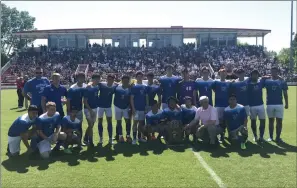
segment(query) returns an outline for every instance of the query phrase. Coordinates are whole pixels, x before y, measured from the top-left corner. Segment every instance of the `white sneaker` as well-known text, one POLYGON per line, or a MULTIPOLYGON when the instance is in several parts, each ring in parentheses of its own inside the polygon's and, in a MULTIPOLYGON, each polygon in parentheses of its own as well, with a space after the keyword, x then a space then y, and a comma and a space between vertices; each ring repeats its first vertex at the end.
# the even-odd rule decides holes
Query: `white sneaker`
POLYGON ((138 142, 143 142, 143 143, 147 142, 147 140, 143 138, 138 139, 138 142))
POLYGON ((137 140, 135 139, 133 139, 132 144, 132 145, 136 145, 137 144, 137 140))
POLYGON ((254 137, 253 141, 256 142, 258 141, 258 137, 254 137))
POLYGON ((100 138, 99 140, 99 144, 103 144, 103 138, 100 138))
POLYGON ((113 145, 114 143, 113 139, 111 139, 113 138, 109 139, 109 144, 113 145))
POLYGON ((268 138, 267 141, 270 142, 274 140, 272 138, 268 138))

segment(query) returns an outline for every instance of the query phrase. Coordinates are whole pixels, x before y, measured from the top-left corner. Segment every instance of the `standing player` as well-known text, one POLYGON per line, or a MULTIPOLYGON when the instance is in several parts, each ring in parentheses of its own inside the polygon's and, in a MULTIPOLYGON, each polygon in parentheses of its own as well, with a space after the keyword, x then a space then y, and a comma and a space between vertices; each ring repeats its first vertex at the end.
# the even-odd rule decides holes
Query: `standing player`
POLYGON ((278 72, 278 68, 276 67, 272 67, 271 70, 271 79, 267 79, 265 82, 265 86, 267 91, 267 103, 266 101, 267 109, 267 115, 269 119, 269 132, 270 138, 268 138, 268 141, 272 141, 273 139, 274 125, 274 121, 276 118, 276 140, 274 140, 278 143, 282 142, 282 140, 280 137, 282 129, 282 122, 284 110, 283 108, 288 109, 288 92, 287 94, 288 87, 285 81, 279 79, 278 72), (285 108, 283 105, 283 96, 285 100, 285 108))
POLYGON ((44 77, 42 77, 43 71, 43 69, 39 67, 36 67, 35 71, 36 77, 31 79, 25 84, 24 89, 24 96, 29 100, 31 105, 35 105, 37 106, 39 110, 38 115, 41 115, 43 112, 41 104, 42 93, 43 93, 45 87, 49 85, 50 85, 50 83, 48 79, 44 77), (32 97, 31 97, 27 94, 30 93, 32 97))
POLYGON ((137 141, 136 139, 137 133, 137 129, 138 131, 138 141, 141 142, 146 142, 146 140, 142 137, 142 133, 144 128, 145 114, 146 109, 147 111, 147 104, 149 104, 149 99, 147 93, 147 86, 143 85, 142 83, 143 77, 143 73, 141 72, 137 72, 136 75, 137 82, 131 89, 131 95, 130 99, 132 114, 134 118, 133 125, 132 130, 133 128, 133 139, 132 144, 135 145, 137 141))
POLYGON ((168 64, 165 68, 166 74, 166 75, 161 77, 159 80, 161 90, 162 100, 162 109, 164 109, 168 107, 167 103, 167 99, 172 96, 176 98, 177 92, 177 86, 179 81, 180 83, 181 79, 182 78, 173 75, 173 66, 168 64))
POLYGON ((264 141, 264 138, 263 138, 265 130, 265 111, 263 103, 263 93, 262 91, 265 85, 265 80, 263 76, 260 80, 259 77, 260 73, 256 70, 251 71, 251 77, 248 81, 248 90, 249 102, 250 110, 251 126, 254 137, 254 141, 258 141, 260 142, 260 143, 264 141), (259 140, 258 140, 257 131, 256 118, 258 117, 260 121, 260 125, 259 129, 260 133, 260 137, 259 140))
POLYGON ((22 91, 24 86, 24 82, 23 77, 22 78, 21 76, 17 78, 16 81, 17 88, 18 102, 18 108, 22 108, 24 103, 24 97, 22 93, 23 93, 22 91))
POLYGON ((197 91, 196 90, 195 85, 195 81, 189 79, 189 73, 187 69, 185 68, 182 72, 183 80, 179 82, 177 92, 177 97, 180 103, 180 105, 183 104, 185 104, 185 100, 184 102, 185 97, 189 97, 193 100, 192 103, 192 104, 196 104, 197 91))
POLYGON ((238 138, 238 133, 242 134, 241 135, 241 149, 246 149, 246 145, 245 144, 247 140, 248 136, 247 121, 247 114, 243 105, 237 104, 236 97, 236 96, 232 94, 229 98, 229 105, 224 111, 224 117, 225 123, 229 133, 229 137, 233 140, 237 140, 238 138))
POLYGON ((43 114, 37 119, 36 126, 38 138, 38 144, 37 144, 41 157, 45 159, 50 157, 51 149, 51 145, 56 143, 59 140, 65 140, 67 135, 62 132, 60 132, 61 130, 61 120, 60 116, 58 112, 56 112, 56 106, 54 102, 48 102, 46 105, 46 109, 47 109, 46 113, 43 114))
POLYGON ((54 73, 52 76, 52 84, 46 87, 45 87, 44 91, 42 95, 42 99, 41 103, 43 110, 44 114, 46 111, 46 103, 50 101, 55 103, 56 105, 57 110, 59 113, 61 118, 63 118, 65 116, 62 103, 63 97, 67 97, 67 89, 63 86, 60 85, 60 74, 58 73, 54 73))
POLYGON ((127 142, 131 143, 132 141, 130 134, 131 130, 131 120, 129 115, 130 97, 131 93, 130 88, 129 82, 130 84, 130 77, 128 76, 123 76, 121 80, 122 84, 117 86, 115 90, 114 102, 115 118, 117 122, 116 131, 116 139, 120 142, 124 142, 122 127, 122 118, 126 119, 125 120, 126 128, 126 136, 127 142))
MULTIPOLYGON (((87 85, 83 82, 85 82, 85 74, 81 72, 78 72, 75 76, 77 82, 70 87, 68 91, 67 98, 67 114, 69 114, 71 110, 72 107, 76 108, 78 111, 77 115, 76 117, 80 120, 81 124, 80 130, 81 136, 83 133, 82 129, 83 113, 82 111, 83 107, 83 98, 85 90, 87 85)), ((85 145, 84 143, 83 145, 85 145)))
POLYGON ((230 81, 229 83, 226 79, 227 73, 225 69, 220 69, 219 72, 220 80, 216 80, 213 86, 213 89, 215 93, 215 108, 217 109, 219 121, 222 128, 223 128, 223 132, 221 135, 221 141, 224 141, 224 133, 225 129, 224 125, 223 120, 224 109, 228 106, 228 99, 230 92, 230 81))
POLYGON ((243 105, 246 111, 248 117, 250 114, 250 108, 248 102, 248 91, 247 93, 248 86, 247 79, 245 79, 245 71, 241 68, 237 70, 238 79, 235 80, 235 82, 232 82, 230 87, 231 93, 233 93, 236 97, 238 105, 239 104, 243 105))
MULTIPOLYGON (((188 125, 195 117, 196 112, 197 110, 196 106, 194 106, 192 102, 192 98, 188 96, 187 95, 184 99, 185 103, 181 105, 182 113, 182 121, 184 126, 188 125)), ((188 129, 190 127, 185 127, 186 132, 186 141, 190 140, 189 139, 189 135, 192 134, 193 134, 193 140, 196 140, 195 137, 196 130, 192 130, 188 129)))
POLYGON ((148 103, 149 109, 149 111, 151 107, 153 104, 153 100, 154 102, 156 95, 158 98, 158 104, 161 104, 161 99, 160 86, 156 84, 155 83, 154 78, 154 74, 153 72, 149 72, 147 75, 148 81, 148 83, 144 85, 148 85, 147 86, 149 101, 149 105, 148 103))
POLYGON ((113 129, 112 124, 112 110, 111 108, 113 96, 114 92, 115 92, 116 84, 114 84, 114 75, 109 74, 107 77, 107 82, 103 82, 99 83, 99 91, 100 93, 98 107, 98 120, 99 140, 99 144, 102 144, 103 142, 103 119, 104 113, 105 113, 107 121, 108 127, 107 126, 109 138, 109 144, 113 144, 112 133, 113 129))
POLYGON ((95 73, 92 76, 92 84, 87 87, 84 93, 84 112, 87 120, 88 126, 84 138, 84 143, 87 144, 92 147, 94 146, 93 139, 93 128, 97 118, 97 114, 99 98, 99 87, 98 85, 100 81, 101 76, 99 74, 95 73))
MULTIPOLYGON (((213 105, 212 98, 212 89, 214 82, 210 77, 209 78, 210 73, 209 69, 206 67, 202 67, 201 72, 201 78, 197 78, 195 84, 196 89, 199 93, 199 97, 203 96, 207 96, 209 100, 209 104, 212 105, 213 105)), ((199 104, 196 105, 199 106, 199 104)))
POLYGON ((35 126, 35 121, 38 116, 38 110, 37 106, 33 105, 30 105, 28 109, 28 113, 25 114, 17 118, 13 123, 9 129, 8 134, 8 146, 7 151, 9 156, 14 156, 19 155, 20 150, 20 146, 21 140, 22 140, 27 149, 27 153, 31 152, 31 149, 28 140, 36 133, 35 131, 35 127, 34 127, 30 130, 29 130, 32 125, 35 126))

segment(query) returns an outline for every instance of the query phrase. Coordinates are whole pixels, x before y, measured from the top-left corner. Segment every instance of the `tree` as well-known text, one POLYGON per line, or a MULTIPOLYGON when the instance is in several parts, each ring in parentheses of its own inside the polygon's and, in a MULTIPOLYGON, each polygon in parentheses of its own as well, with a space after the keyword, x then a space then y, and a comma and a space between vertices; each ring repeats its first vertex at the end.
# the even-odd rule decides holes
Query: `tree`
POLYGON ((21 39, 18 37, 14 37, 11 33, 25 31, 36 30, 34 27, 35 17, 33 17, 26 11, 19 11, 15 8, 12 8, 2 3, 1 4, 1 9, 2 13, 1 17, 2 21, 1 26, 1 44, 2 52, 3 52, 7 55, 11 53, 14 50, 22 48, 27 45, 32 43, 35 39, 29 40, 21 39))
POLYGON ((237 45, 240 46, 248 46, 249 44, 247 42, 243 43, 238 39, 237 40, 237 45))

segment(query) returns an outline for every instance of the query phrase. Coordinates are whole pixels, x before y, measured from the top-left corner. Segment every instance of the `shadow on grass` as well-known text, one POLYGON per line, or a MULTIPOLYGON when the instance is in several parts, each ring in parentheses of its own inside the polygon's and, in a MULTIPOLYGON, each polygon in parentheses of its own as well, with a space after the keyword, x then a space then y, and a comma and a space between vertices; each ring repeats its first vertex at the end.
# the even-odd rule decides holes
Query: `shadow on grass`
POLYGON ((17 107, 13 107, 15 108, 10 108, 10 110, 15 110, 20 108, 17 107))
POLYGON ((21 109, 19 110, 15 111, 17 112, 24 112, 28 110, 26 109, 21 109))

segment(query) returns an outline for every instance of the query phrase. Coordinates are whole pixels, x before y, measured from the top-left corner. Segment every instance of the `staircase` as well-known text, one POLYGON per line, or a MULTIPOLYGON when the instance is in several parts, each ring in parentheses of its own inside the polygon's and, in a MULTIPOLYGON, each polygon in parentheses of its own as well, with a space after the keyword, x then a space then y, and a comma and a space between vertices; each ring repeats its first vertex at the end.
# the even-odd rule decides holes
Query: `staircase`
POLYGON ((15 85, 16 83, 17 76, 11 74, 12 65, 16 63, 18 56, 17 52, 2 68, 1 71, 1 84, 4 85, 15 85))
POLYGON ((87 64, 79 64, 75 72, 75 74, 79 72, 81 72, 85 73, 86 78, 88 75, 89 65, 87 64))

